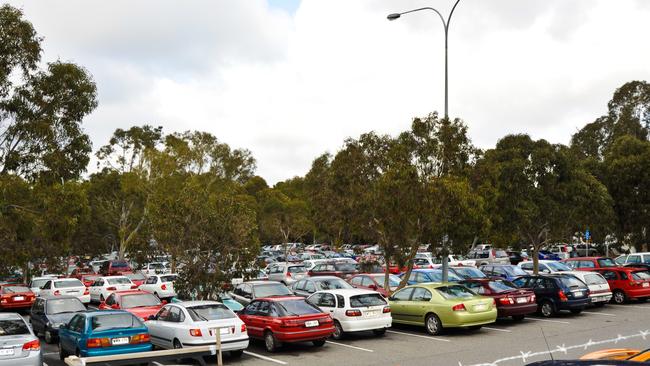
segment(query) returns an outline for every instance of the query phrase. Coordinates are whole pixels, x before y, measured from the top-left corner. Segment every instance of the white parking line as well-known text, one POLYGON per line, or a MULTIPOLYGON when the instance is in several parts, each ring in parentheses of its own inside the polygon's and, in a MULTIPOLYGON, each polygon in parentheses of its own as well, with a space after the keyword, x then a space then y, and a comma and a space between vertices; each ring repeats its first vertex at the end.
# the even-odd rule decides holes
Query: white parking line
POLYGON ((327 343, 337 345, 350 348, 368 352, 375 352, 372 350, 363 348, 349 345, 336 342, 328 341, 325 342, 327 343))
POLYGON ((43 356, 53 355, 57 355, 60 353, 56 352, 50 352, 48 353, 43 353, 43 356))
POLYGON ((570 322, 564 321, 555 320, 543 319, 532 317, 527 317, 524 319, 529 320, 540 321, 547 322, 563 324, 570 324, 570 322))
POLYGON ((621 307, 621 308, 625 308, 629 307, 645 309, 650 309, 650 306, 646 306, 632 305, 626 304, 624 305, 617 305, 621 307))
POLYGON ((250 356, 262 359, 268 361, 280 364, 285 365, 288 363, 283 361, 278 360, 265 356, 257 354, 252 352, 246 351, 244 351, 244 354, 246 354, 250 356))
POLYGON ((387 330, 387 332, 392 333, 410 336, 416 337, 433 340, 447 342, 451 342, 451 341, 447 339, 439 338, 428 336, 414 334, 402 332, 387 330))
POLYGON ((510 330, 497 328, 487 327, 486 328, 485 326, 481 328, 483 329, 495 331, 508 332, 513 332, 510 330))
POLYGON ((602 315, 607 316, 616 316, 616 314, 607 313, 599 312, 594 312, 584 311, 581 313, 588 314, 602 315))

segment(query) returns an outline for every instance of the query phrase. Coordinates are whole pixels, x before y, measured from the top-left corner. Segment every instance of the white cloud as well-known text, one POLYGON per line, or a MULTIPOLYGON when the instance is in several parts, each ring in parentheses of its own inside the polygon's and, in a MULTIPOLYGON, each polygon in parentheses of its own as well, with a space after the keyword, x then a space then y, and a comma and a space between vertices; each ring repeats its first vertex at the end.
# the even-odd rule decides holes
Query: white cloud
MULTIPOLYGON (((162 124, 167 132, 197 129, 209 131, 232 146, 250 148, 258 160, 259 174, 272 182, 307 173, 312 160, 326 150, 334 153, 346 138, 371 130, 394 134, 409 127, 412 117, 443 109, 443 28, 433 13, 411 14, 391 23, 386 20, 387 13, 423 6, 438 6, 446 13, 452 1, 430 0, 303 0, 295 14, 268 6, 264 0, 176 1, 25 1, 23 8, 45 39, 46 59, 70 59, 87 67, 99 82, 100 106, 85 124, 97 147, 105 143, 113 129, 143 123, 162 124)), ((603 113, 615 88, 632 79, 648 79, 650 53, 644 37, 650 33, 650 8, 641 1, 573 0, 461 0, 450 27, 450 113, 467 121, 473 139, 480 147, 490 147, 506 133, 525 132, 537 138, 566 143, 575 130, 603 113)))

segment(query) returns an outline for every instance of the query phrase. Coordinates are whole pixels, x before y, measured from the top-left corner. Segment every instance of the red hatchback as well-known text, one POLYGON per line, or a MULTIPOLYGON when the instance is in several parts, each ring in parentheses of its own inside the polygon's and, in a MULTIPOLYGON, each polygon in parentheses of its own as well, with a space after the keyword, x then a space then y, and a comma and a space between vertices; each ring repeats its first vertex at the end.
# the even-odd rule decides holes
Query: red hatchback
POLYGON ((304 297, 291 296, 281 297, 263 298, 255 299, 242 310, 239 316, 246 325, 250 337, 264 340, 267 351, 273 352, 284 343, 312 341, 315 346, 319 347, 324 345, 327 338, 333 334, 335 330, 333 321, 329 314, 325 314, 317 307, 307 302, 304 297))
POLYGON ((0 310, 9 309, 15 309, 30 308, 35 300, 36 296, 26 285, 20 284, 4 284, 0 286, 0 310))
POLYGON ((618 267, 614 268, 600 269, 597 270, 608 282, 612 292, 612 301, 618 304, 622 304, 631 299, 645 299, 650 298, 650 273, 646 268, 623 267, 618 267))
POLYGON ((518 288, 513 284, 508 281, 499 279, 489 279, 471 279, 460 282, 464 286, 481 295, 494 298, 497 305, 498 317, 512 317, 513 320, 520 321, 527 315, 537 312, 538 307, 536 301, 535 293, 531 290, 518 288))
POLYGON ((111 293, 106 299, 105 301, 100 303, 99 308, 101 310, 115 309, 114 310, 120 309, 128 311, 144 321, 149 320, 149 317, 158 313, 158 312, 166 302, 162 301, 152 294, 141 290, 129 290, 127 291, 119 291, 111 293))

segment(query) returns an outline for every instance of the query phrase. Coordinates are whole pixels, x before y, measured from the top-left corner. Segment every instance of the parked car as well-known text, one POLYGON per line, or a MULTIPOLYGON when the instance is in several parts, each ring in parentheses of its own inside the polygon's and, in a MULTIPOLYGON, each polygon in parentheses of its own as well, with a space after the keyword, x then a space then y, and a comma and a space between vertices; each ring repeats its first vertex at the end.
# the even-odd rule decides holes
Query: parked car
POLYGON ((166 275, 153 275, 148 277, 143 284, 138 287, 139 289, 153 294, 157 297, 161 299, 171 299, 177 295, 174 288, 174 281, 176 277, 170 273, 166 275))
POLYGON ((567 244, 555 244, 549 248, 549 251, 557 255, 562 259, 567 259, 571 257, 572 255, 573 249, 571 245, 567 244))
MULTIPOLYGON (((388 291, 384 288, 385 282, 385 273, 373 273, 371 274, 359 274, 352 277, 347 281, 355 288, 369 290, 378 292, 385 297, 388 297, 388 291)), ((393 274, 389 274, 389 290, 393 291, 399 286, 401 279, 393 274)))
POLYGON ((90 296, 89 291, 86 287, 80 280, 73 278, 63 278, 61 279, 53 279, 46 282, 41 289, 40 296, 73 296, 78 298, 82 303, 87 304, 90 302, 90 296))
POLYGON ((55 343, 58 336, 59 326, 68 322, 76 313, 86 311, 86 307, 77 297, 71 296, 59 296, 55 297, 49 296, 39 297, 35 300, 30 311, 30 324, 33 330, 36 335, 43 335, 46 343, 55 343))
POLYGON ((514 265, 509 264, 505 265, 496 264, 494 265, 483 265, 478 268, 489 277, 497 277, 505 279, 511 281, 518 277, 523 275, 527 275, 527 273, 519 267, 514 265))
POLYGON ((319 277, 305 278, 294 283, 289 287, 295 295, 307 297, 318 291, 340 289, 349 289, 354 288, 349 283, 338 277, 332 276, 317 276, 319 277))
POLYGON ((165 305, 156 315, 152 315, 147 323, 153 344, 164 349, 174 349, 193 346, 215 345, 216 331, 220 332, 222 351, 228 352, 235 357, 240 357, 248 346, 249 342, 246 325, 235 313, 219 302, 209 301, 188 301, 186 302, 165 305))
POLYGON ((452 272, 459 277, 463 279, 474 279, 487 278, 487 275, 478 269, 474 267, 467 267, 464 266, 460 267, 449 267, 449 271, 452 272))
POLYGON ((141 272, 134 272, 130 273, 124 273, 123 275, 131 280, 134 284, 138 286, 143 285, 146 280, 147 276, 146 278, 141 272))
POLYGON ((114 310, 110 311, 104 310, 75 314, 70 321, 59 328, 59 354, 61 361, 72 354, 81 357, 103 356, 150 351, 152 347, 148 330, 144 323, 134 315, 125 311, 114 310))
POLYGON ((307 270, 308 271, 315 267, 316 265, 329 262, 332 260, 328 259, 314 259, 312 260, 305 260, 304 259, 303 264, 307 270))
MULTIPOLYGON (((559 273, 572 271, 573 270, 564 263, 552 260, 539 260, 539 273, 549 274, 554 273, 559 273)), ((533 261, 527 261, 517 264, 520 268, 529 274, 533 274, 533 261)))
POLYGON ((82 275, 80 279, 84 285, 87 287, 89 287, 99 278, 103 276, 96 274, 92 275, 82 275))
POLYGON ((241 312, 239 311, 243 310, 244 306, 232 298, 229 294, 225 293, 220 293, 217 297, 217 301, 221 303, 227 307, 232 311, 236 313, 241 312))
POLYGON ((140 290, 127 290, 125 291, 116 291, 107 296, 106 300, 99 305, 99 310, 107 310, 111 309, 118 310, 125 310, 135 315, 144 321, 148 320, 149 316, 154 315, 159 311, 166 302, 164 303, 157 297, 147 292, 140 290))
POLYGON ((95 273, 99 273, 100 270, 103 264, 109 260, 97 260, 89 262, 89 264, 95 273))
POLYGON ((90 300, 94 302, 103 302, 112 292, 130 290, 138 287, 130 281, 127 277, 121 276, 107 276, 98 278, 89 288, 90 300))
POLYGON ((648 349, 643 350, 639 349, 619 348, 612 349, 608 349, 591 352, 580 357, 580 360, 625 360, 639 362, 646 362, 650 361, 650 350, 648 349))
POLYGON ((468 254, 467 258, 471 260, 475 260, 475 264, 479 266, 483 265, 492 264, 510 264, 510 258, 505 250, 497 249, 491 249, 474 249, 468 254))
POLYGON ((36 296, 26 285, 18 284, 4 284, 0 286, 0 310, 13 309, 26 309, 30 308, 35 300, 36 296))
POLYGON ((329 313, 334 320, 334 326, 335 330, 332 336, 335 339, 342 339, 346 333, 365 331, 371 331, 378 336, 384 335, 387 328, 391 326, 392 322, 390 306, 383 296, 374 291, 350 288, 348 289, 343 289, 319 291, 311 295, 307 300, 311 304, 318 306, 323 313, 329 313))
POLYGON ((21 315, 14 313, 0 313, 0 345, 2 345, 2 355, 0 355, 0 364, 4 365, 27 366, 43 366, 40 343, 39 339, 35 336, 32 330, 27 324, 21 315))
POLYGON ((103 262, 98 273, 104 276, 111 276, 120 275, 132 272, 132 269, 126 260, 109 260, 109 261, 103 262))
POLYGON ((417 257, 413 259, 413 268, 416 269, 432 269, 441 267, 441 264, 436 262, 433 257, 417 257))
POLYGON ((148 263, 144 265, 142 269, 141 268, 142 273, 148 276, 159 274, 166 274, 171 273, 171 269, 167 263, 163 262, 151 262, 153 263, 148 263))
POLYGON ((307 269, 301 264, 290 263, 282 262, 274 263, 269 265, 267 275, 268 273, 268 279, 272 281, 277 281, 282 283, 285 285, 289 285, 296 281, 301 279, 307 276, 307 269))
POLYGON ((597 269, 597 272, 601 274, 607 281, 612 292, 612 301, 618 304, 622 304, 632 299, 645 299, 650 298, 650 272, 642 268, 626 267, 613 267, 605 269, 597 269))
POLYGON ((308 275, 313 277, 316 276, 335 276, 341 278, 348 278, 358 273, 359 273, 358 269, 356 264, 349 263, 343 262, 330 262, 326 263, 317 264, 315 267, 308 271, 308 275))
MULTIPOLYGON (((409 285, 413 285, 419 283, 438 282, 442 282, 443 275, 441 269, 413 269, 410 274, 407 282, 409 285)), ((452 272, 450 270, 448 273, 448 282, 457 282, 463 280, 452 272)), ((407 273, 403 273, 399 275, 400 279, 404 277, 407 273)))
POLYGON ((550 317, 555 315, 562 310, 568 310, 575 314, 581 313, 587 305, 591 302, 587 285, 572 275, 562 274, 546 274, 542 275, 531 275, 523 276, 513 281, 518 288, 531 289, 535 292, 538 309, 543 317, 550 317))
POLYGON ((604 257, 576 257, 563 260, 562 263, 575 270, 582 271, 592 271, 598 268, 607 268, 616 267, 619 265, 612 258, 604 257))
POLYGON ((506 280, 498 279, 474 279, 461 281, 460 283, 476 293, 480 295, 494 298, 497 307, 498 317, 511 317, 516 321, 521 321, 528 315, 537 312, 537 305, 534 292, 530 290, 517 288, 514 284, 506 280))
POLYGON ((564 258, 557 254, 547 250, 540 250, 538 254, 538 258, 541 260, 545 260, 558 261, 564 258))
POLYGON ((589 289, 589 295, 592 304, 598 307, 602 307, 612 299, 612 292, 606 279, 600 274, 596 272, 584 271, 574 271, 572 272, 565 272, 576 277, 586 284, 589 289))
MULTIPOLYGON (((476 260, 467 258, 463 256, 459 255, 450 254, 448 257, 448 266, 467 266, 476 267, 476 260)), ((442 266, 442 258, 438 257, 434 257, 433 261, 438 267, 442 266)))
POLYGON ((317 307, 309 303, 303 297, 288 296, 284 297, 271 297, 255 299, 245 307, 240 316, 248 329, 249 337, 263 339, 267 351, 273 352, 284 343, 311 341, 317 347, 323 346, 327 338, 335 332, 333 321, 329 314, 325 314, 317 307))
POLYGON ((76 266, 71 272, 69 277, 74 278, 81 280, 83 276, 96 274, 92 268, 93 267, 80 267, 76 266))
POLYGON ((237 285, 230 294, 234 300, 245 306, 249 304, 253 300, 261 297, 284 296, 294 296, 290 289, 283 284, 275 281, 249 281, 237 285))
POLYGON ((495 322, 497 315, 497 309, 493 298, 480 296, 463 286, 455 283, 422 283, 417 285, 408 286, 394 293, 389 299, 393 323, 406 324, 424 326, 427 332, 432 335, 440 335, 444 328, 452 328, 459 327, 473 329, 480 329, 483 325, 495 322))
POLYGON ((33 277, 30 282, 28 286, 33 293, 38 296, 40 294, 41 288, 46 283, 50 280, 56 278, 58 278, 54 276, 44 276, 40 277, 33 277))

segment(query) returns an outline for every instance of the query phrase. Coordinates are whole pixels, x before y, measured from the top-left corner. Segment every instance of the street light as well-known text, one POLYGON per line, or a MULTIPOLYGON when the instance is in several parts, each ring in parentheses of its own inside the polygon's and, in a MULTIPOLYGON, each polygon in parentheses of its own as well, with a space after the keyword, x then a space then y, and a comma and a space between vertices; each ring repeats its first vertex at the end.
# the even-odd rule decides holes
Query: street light
MULTIPOLYGON (((441 12, 434 8, 430 7, 419 8, 399 13, 394 13, 387 15, 387 20, 392 21, 399 19, 402 15, 425 10, 430 10, 435 12, 439 17, 443 25, 445 33, 445 100, 444 115, 446 120, 449 120, 448 109, 448 33, 450 21, 456 7, 461 0, 456 0, 446 20, 445 19, 441 12)), ((448 257, 447 250, 444 248, 447 244, 447 236, 445 236, 442 254, 442 270, 443 274, 442 281, 447 283, 448 279, 448 257)))
POLYGON ((437 9, 430 7, 425 7, 411 10, 399 13, 393 13, 388 15, 387 19, 391 21, 398 19, 403 15, 415 12, 426 10, 430 10, 435 12, 439 17, 443 24, 444 29, 445 33, 445 107, 444 111, 445 119, 448 119, 448 52, 448 32, 450 21, 456 7, 461 0, 456 0, 456 1, 450 12, 448 17, 446 20, 443 16, 437 9))

